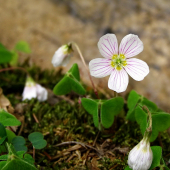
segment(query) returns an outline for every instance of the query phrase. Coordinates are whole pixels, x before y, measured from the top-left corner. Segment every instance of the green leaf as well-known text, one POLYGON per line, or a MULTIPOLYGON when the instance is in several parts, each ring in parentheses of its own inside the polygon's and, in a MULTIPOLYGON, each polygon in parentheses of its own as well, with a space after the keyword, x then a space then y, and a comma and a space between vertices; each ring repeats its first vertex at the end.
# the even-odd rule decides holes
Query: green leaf
POLYGON ((1 155, 0 158, 0 160, 7 160, 8 158, 8 154, 4 154, 6 155, 1 155))
POLYGON ((7 136, 8 140, 8 143, 11 143, 12 139, 16 136, 15 133, 14 133, 10 130, 6 129, 7 136))
POLYGON ((7 112, 2 109, 0 111, 0 123, 1 123, 5 126, 17 126, 21 125, 21 122, 19 120, 18 121, 16 117, 11 114, 7 112))
POLYGON ((0 49, 0 64, 9 63, 11 61, 12 57, 12 53, 10 51, 2 49, 0 49))
MULTIPOLYGON (((162 112, 158 112, 152 115, 152 133, 150 138, 150 142, 153 142, 157 137, 159 133, 160 132, 161 132, 169 128, 170 126, 170 114, 162 112)), ((147 114, 138 106, 135 110, 135 115, 137 123, 140 125, 140 128, 143 135, 147 127, 147 114)))
POLYGON ((159 110, 158 109, 157 105, 151 101, 145 98, 139 103, 143 106, 145 106, 143 105, 147 106, 151 113, 152 112, 159 110))
POLYGON ((0 170, 2 170, 2 169, 6 164, 7 161, 0 161, 0 170))
POLYGON ((31 53, 31 50, 28 43, 24 41, 19 41, 16 45, 14 49, 21 52, 28 53, 28 54, 31 53))
POLYGON ((160 165, 160 161, 162 154, 162 148, 159 146, 152 146, 151 149, 153 153, 153 160, 150 168, 148 169, 151 170, 156 167, 160 165))
POLYGON ((82 98, 81 101, 84 108, 89 114, 93 115, 93 121, 96 128, 97 126, 97 129, 99 125, 98 112, 98 103, 94 100, 86 98, 82 98))
POLYGON ((21 136, 15 136, 17 137, 13 138, 12 142, 11 142, 13 145, 16 151, 23 151, 27 152, 27 147, 25 146, 25 142, 26 143, 24 138, 21 136))
POLYGON ((128 165, 124 170, 132 170, 131 167, 130 169, 128 165))
POLYGON ((135 110, 134 110, 137 105, 137 104, 139 101, 141 97, 136 91, 132 90, 129 95, 128 97, 127 104, 128 108, 129 108, 126 118, 127 119, 131 121, 135 121, 135 110))
POLYGON ((4 45, 0 43, 0 50, 7 50, 5 46, 4 45))
POLYGON ((10 62, 10 65, 15 66, 17 65, 18 61, 18 53, 14 51, 10 51, 12 52, 12 58, 10 62))
POLYGON ((7 137, 6 129, 5 129, 4 125, 0 123, 0 145, 4 142, 7 137))
POLYGON ((132 90, 129 94, 128 98, 127 103, 128 108, 131 109, 135 108, 135 107, 137 103, 141 97, 136 91, 132 90))
POLYGON ((66 73, 63 79, 58 83, 56 85, 53 90, 54 94, 59 95, 63 95, 67 94, 72 91, 73 91, 81 95, 84 95, 86 92, 84 88, 80 83, 80 78, 79 73, 78 66, 77 64, 73 64, 73 65, 70 70, 66 73))
POLYGON ((35 160, 33 158, 30 154, 25 154, 25 151, 18 151, 17 154, 19 157, 19 158, 23 159, 31 164, 34 164, 35 160))
POLYGON ((163 132, 164 131, 170 127, 170 114, 162 112, 158 112, 158 114, 156 114, 152 115, 152 123, 153 121, 152 126, 152 134, 150 140, 152 142, 156 139, 159 133, 159 132, 163 132))
POLYGON ((28 138, 34 147, 36 149, 40 149, 44 148, 47 144, 46 140, 42 139, 45 137, 39 132, 35 132, 31 133, 28 137, 28 138))
POLYGON ((69 71, 67 72, 72 73, 73 76, 79 81, 80 81, 79 69, 77 64, 76 63, 74 64, 73 65, 69 71))
POLYGON ((122 109, 124 104, 124 101, 122 97, 117 97, 112 99, 111 99, 104 102, 101 106, 101 122, 104 127, 107 128, 111 127, 114 121, 114 116, 118 114, 122 109))
POLYGON ((164 168, 166 170, 170 170, 166 165, 164 168))
POLYGON ((147 127, 147 114, 144 112, 146 111, 144 111, 138 106, 135 110, 135 115, 137 123, 140 125, 140 129, 142 133, 143 135, 147 127))

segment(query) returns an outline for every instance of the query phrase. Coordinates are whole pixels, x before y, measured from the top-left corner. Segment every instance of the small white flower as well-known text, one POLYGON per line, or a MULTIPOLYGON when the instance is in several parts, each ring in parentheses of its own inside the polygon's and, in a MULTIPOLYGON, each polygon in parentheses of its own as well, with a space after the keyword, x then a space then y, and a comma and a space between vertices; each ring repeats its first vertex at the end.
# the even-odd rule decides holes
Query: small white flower
POLYGON ((108 87, 113 90, 119 93, 125 91, 127 87, 129 80, 128 73, 134 80, 139 81, 143 80, 145 76, 149 73, 149 68, 147 64, 143 61, 135 58, 130 58, 138 54, 143 51, 143 44, 141 40, 139 39, 137 35, 130 34, 124 37, 121 42, 120 45, 119 50, 116 36, 113 34, 107 34, 103 36, 102 36, 99 41, 98 43, 98 47, 101 54, 104 58, 97 58, 90 61, 89 66, 90 70, 90 74, 95 77, 100 78, 110 75, 110 77, 108 83, 108 87))
POLYGON ((47 100, 48 94, 47 90, 45 88, 38 84, 36 84, 37 98, 39 101, 43 101, 47 100))
POLYGON ((128 158, 128 164, 131 169, 136 170, 148 170, 150 167, 152 163, 153 158, 153 154, 151 148, 150 149, 150 144, 149 140, 148 140, 145 138, 141 140, 139 144, 134 147, 130 152, 128 158))
POLYGON ((61 66, 65 66, 67 65, 69 61, 71 56, 72 48, 71 44, 67 44, 69 45, 64 45, 59 48, 55 53, 52 59, 52 63, 54 67, 61 66))
POLYGON ((22 95, 23 99, 22 100, 28 99, 29 100, 33 99, 31 98, 36 98, 40 101, 44 101, 47 100, 48 94, 47 90, 45 88, 38 84, 34 82, 34 80, 30 77, 28 77, 26 81, 26 86, 25 84, 24 90, 22 95))

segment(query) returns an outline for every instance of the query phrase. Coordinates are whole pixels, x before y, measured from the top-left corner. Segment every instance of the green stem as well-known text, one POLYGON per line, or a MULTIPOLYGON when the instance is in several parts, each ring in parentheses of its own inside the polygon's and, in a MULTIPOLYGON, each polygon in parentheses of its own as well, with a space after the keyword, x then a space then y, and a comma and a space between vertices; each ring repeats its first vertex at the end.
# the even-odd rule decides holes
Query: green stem
POLYGON ((144 105, 142 108, 143 108, 143 110, 147 111, 149 118, 148 123, 149 121, 149 125, 145 132, 144 137, 147 137, 149 139, 151 135, 152 131, 152 118, 151 113, 148 108, 148 107, 144 105))
POLYGON ((75 42, 72 42, 72 43, 75 47, 76 48, 83 63, 88 73, 89 78, 91 82, 94 92, 97 98, 99 99, 98 93, 93 81, 88 68, 85 61, 83 56, 81 52, 79 47, 78 46, 75 42))

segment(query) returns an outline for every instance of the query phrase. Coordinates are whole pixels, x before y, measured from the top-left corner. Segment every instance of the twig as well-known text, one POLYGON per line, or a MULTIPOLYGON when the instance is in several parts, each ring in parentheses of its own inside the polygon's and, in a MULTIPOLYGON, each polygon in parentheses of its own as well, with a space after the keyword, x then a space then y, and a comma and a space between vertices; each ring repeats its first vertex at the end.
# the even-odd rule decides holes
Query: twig
POLYGON ((35 161, 35 149, 33 145, 33 158, 35 161))
POLYGON ((99 99, 98 93, 95 86, 91 76, 88 68, 85 61, 83 56, 81 52, 79 47, 78 46, 75 42, 72 42, 72 43, 76 48, 84 65, 88 73, 89 78, 91 82, 94 92, 97 98, 99 99))
POLYGON ((39 124, 40 127, 41 125, 40 126, 39 121, 34 113, 33 114, 34 120, 37 121, 35 122, 39 124))
POLYGON ((27 73, 28 76, 30 76, 29 72, 25 69, 21 67, 11 67, 9 68, 4 68, 0 70, 0 72, 12 70, 18 69, 23 71, 27 73))
POLYGON ((94 150, 100 154, 101 155, 103 155, 100 150, 97 149, 92 146, 86 144, 81 142, 71 141, 67 141, 69 142, 65 142, 55 145, 56 147, 64 145, 77 144, 78 144, 86 148, 87 147, 94 150))

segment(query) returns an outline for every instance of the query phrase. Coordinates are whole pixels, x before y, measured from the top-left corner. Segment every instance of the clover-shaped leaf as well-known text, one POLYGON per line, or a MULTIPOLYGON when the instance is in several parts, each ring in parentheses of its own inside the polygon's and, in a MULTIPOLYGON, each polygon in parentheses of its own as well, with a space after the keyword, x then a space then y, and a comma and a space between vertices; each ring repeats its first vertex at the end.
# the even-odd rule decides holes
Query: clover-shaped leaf
POLYGON ((18 151, 17 154, 19 158, 23 159, 31 164, 34 164, 35 160, 33 158, 30 154, 25 154, 25 151, 18 151))
POLYGON ((153 153, 153 160, 150 168, 148 169, 151 170, 156 167, 160 165, 160 160, 162 156, 162 148, 159 146, 152 146, 151 149, 153 153))
POLYGON ((25 142, 26 143, 24 138, 21 136, 17 136, 13 138, 11 143, 12 143, 16 151, 23 151, 27 152, 27 147, 25 146, 25 142))
POLYGON ((44 135, 43 137, 42 133, 38 132, 34 132, 32 133, 28 136, 29 141, 32 143, 32 144, 35 149, 40 149, 44 148, 47 144, 46 140, 44 140, 44 135))
MULTIPOLYGON (((154 114, 152 114, 152 133, 150 138, 150 142, 153 142, 157 137, 159 133, 160 132, 161 132, 169 128, 170 126, 170 114, 163 112, 154 112, 154 114)), ((143 135, 147 127, 147 114, 138 106, 135 110, 135 115, 137 123, 140 125, 140 128, 143 135)))
POLYGON ((21 122, 19 120, 18 121, 16 117, 2 109, 0 111, 0 123, 1 123, 5 126, 17 126, 21 125, 21 122))
POLYGON ((59 95, 63 95, 67 94, 72 91, 73 91, 81 95, 84 95, 86 92, 84 88, 80 83, 79 80, 80 82, 80 78, 78 66, 75 62, 71 68, 65 75, 63 79, 58 83, 56 85, 53 90, 54 94, 59 95))
POLYGON ((21 52, 28 53, 28 54, 31 53, 31 50, 28 43, 24 41, 19 41, 15 46, 15 48, 14 49, 21 52))
POLYGON ((118 114, 122 109, 124 104, 123 98, 119 97, 117 97, 109 100, 95 100, 84 98, 82 100, 82 104, 85 110, 89 113, 93 115, 93 121, 96 127, 100 129, 100 125, 101 125, 106 128, 110 128, 114 121, 114 116, 118 114))

